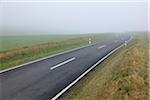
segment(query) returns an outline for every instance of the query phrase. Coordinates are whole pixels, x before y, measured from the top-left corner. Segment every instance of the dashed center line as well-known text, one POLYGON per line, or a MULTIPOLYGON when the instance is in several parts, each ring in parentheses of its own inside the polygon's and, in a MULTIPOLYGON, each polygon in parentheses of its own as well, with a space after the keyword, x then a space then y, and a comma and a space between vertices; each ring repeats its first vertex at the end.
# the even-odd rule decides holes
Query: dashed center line
POLYGON ((97 48, 100 49, 106 47, 106 45, 103 45, 99 47, 97 48))
POLYGON ((52 70, 63 65, 68 63, 76 59, 74 56, 73 58, 71 58, 65 61, 54 66, 50 68, 52 70))

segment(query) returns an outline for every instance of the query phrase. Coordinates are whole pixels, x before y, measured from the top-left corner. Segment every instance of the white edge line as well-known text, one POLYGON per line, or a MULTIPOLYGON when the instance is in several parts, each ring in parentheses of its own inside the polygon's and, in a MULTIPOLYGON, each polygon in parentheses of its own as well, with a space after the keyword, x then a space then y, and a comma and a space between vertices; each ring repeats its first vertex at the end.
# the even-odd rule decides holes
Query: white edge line
POLYGON ((36 60, 31 61, 23 64, 19 65, 6 69, 0 71, 0 74, 5 72, 19 68, 24 66, 27 65, 40 61, 50 58, 63 54, 71 52, 77 50, 87 47, 97 44, 98 42, 92 44, 91 45, 87 44, 87 45, 76 48, 64 51, 65 52, 62 52, 45 57, 41 58, 40 58, 36 60))
POLYGON ((99 47, 97 48, 100 49, 106 47, 106 45, 103 45, 99 47))
MULTIPOLYGON (((113 50, 104 57, 101 59, 91 67, 87 70, 81 75, 70 84, 61 91, 51 99, 48 100, 56 100, 57 99, 71 87, 76 83, 88 73, 99 64, 108 57, 112 54, 119 49, 124 46, 124 42, 122 45, 113 50)), ((131 36, 130 38, 127 42, 129 43, 132 39, 131 36)))
POLYGON ((52 70, 63 65, 68 63, 76 59, 74 56, 73 58, 71 58, 58 64, 50 68, 52 70))

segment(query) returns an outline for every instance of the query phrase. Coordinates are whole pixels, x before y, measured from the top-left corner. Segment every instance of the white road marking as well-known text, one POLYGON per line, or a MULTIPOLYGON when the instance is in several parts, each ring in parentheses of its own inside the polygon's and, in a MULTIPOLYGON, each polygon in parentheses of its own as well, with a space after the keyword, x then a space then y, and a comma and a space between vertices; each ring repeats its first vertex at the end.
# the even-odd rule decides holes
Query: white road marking
POLYGON ((99 47, 97 48, 100 49, 106 47, 106 45, 103 45, 99 47))
POLYGON ((63 65, 68 63, 76 59, 75 57, 72 58, 67 60, 54 66, 50 68, 52 70, 63 65))
POLYGON ((133 36, 132 35, 128 41, 127 39, 127 43, 128 43, 132 40, 133 36))

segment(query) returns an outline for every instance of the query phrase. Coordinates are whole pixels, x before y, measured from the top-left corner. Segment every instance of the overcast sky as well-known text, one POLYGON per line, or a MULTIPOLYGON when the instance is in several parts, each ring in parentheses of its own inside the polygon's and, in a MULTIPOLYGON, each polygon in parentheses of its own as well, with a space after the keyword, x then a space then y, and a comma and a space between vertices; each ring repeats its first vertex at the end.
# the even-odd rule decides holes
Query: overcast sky
MULTIPOLYGON (((133 1, 143 1, 141 2, 132 2, 127 0, 123 0, 128 2, 113 2, 114 0, 111 2, 105 2, 108 1, 102 2, 63 2, 65 0, 58 0, 62 2, 56 2, 57 0, 54 2, 42 2, 39 0, 40 2, 36 2, 33 0, 22 0, 18 0, 18 2, 8 2, 8 0, 2 0, 5 1, 0 3, 0 16, 2 20, 0 20, 1 31, 3 29, 0 34, 6 35, 21 34, 31 34, 33 31, 33 34, 58 34, 65 33, 69 34, 76 33, 95 33, 116 32, 138 31, 147 31, 148 29, 148 7, 147 2, 142 2, 145 0, 132 0, 133 1), (31 2, 26 2, 29 1, 31 2)), ((90 0, 85 0, 88 1, 92 1, 90 0)))

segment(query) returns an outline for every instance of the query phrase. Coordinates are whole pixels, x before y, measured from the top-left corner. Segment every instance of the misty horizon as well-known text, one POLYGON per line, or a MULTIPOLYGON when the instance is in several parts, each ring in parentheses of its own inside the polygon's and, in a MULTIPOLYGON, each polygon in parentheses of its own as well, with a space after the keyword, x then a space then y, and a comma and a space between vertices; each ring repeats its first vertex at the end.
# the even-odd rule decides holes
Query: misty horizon
POLYGON ((107 2, 101 3, 73 3, 67 2, 63 3, 59 2, 55 3, 45 2, 41 3, 35 2, 3 2, 5 3, 1 3, 1 11, 0 15, 2 18, 2 20, 0 20, 1 31, 0 35, 27 35, 34 34, 32 35, 45 34, 77 34, 98 33, 114 33, 131 32, 136 31, 134 32, 143 31, 148 31, 148 7, 147 3, 136 2, 134 3, 127 2, 125 3, 118 2, 114 3, 105 3, 107 2))

